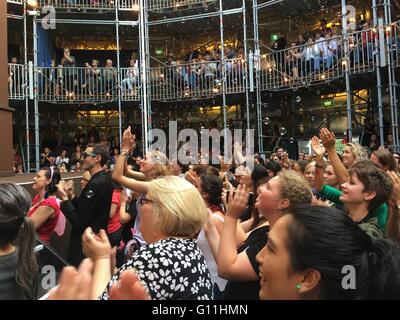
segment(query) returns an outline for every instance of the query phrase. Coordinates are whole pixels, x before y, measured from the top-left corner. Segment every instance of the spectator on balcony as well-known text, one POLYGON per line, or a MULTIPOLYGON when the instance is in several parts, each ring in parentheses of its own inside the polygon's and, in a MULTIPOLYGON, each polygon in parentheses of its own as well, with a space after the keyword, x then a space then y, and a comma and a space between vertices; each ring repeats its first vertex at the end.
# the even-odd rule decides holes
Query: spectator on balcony
POLYGON ((204 65, 204 70, 205 88, 208 90, 213 88, 214 84, 215 75, 217 71, 217 66, 215 62, 211 61, 211 57, 210 55, 206 55, 206 62, 204 65))
POLYGON ((12 96, 16 96, 18 97, 21 93, 22 95, 22 84, 23 86, 22 79, 22 69, 20 69, 18 65, 18 61, 17 57, 12 57, 11 62, 9 66, 8 80, 9 86, 9 94, 12 96))
POLYGON ((101 71, 102 70, 98 69, 99 61, 95 59, 92 60, 92 65, 90 66, 87 62, 85 65, 87 69, 86 70, 86 82, 82 87, 88 89, 89 93, 91 96, 98 93, 99 91, 99 81, 101 77, 101 71))
POLYGON ((65 90, 64 94, 67 95, 68 93, 72 93, 76 90, 74 90, 75 86, 77 86, 77 80, 75 79, 76 71, 76 62, 75 57, 71 56, 69 48, 65 48, 64 51, 64 55, 61 61, 61 66, 66 69, 63 69, 64 73, 64 84, 63 89, 65 90))
POLYGON ((360 21, 361 28, 363 31, 361 35, 362 44, 363 52, 363 58, 362 58, 364 63, 367 63, 373 59, 373 57, 374 35, 371 28, 370 29, 370 25, 369 21, 361 20, 363 21, 360 21))
POLYGON ((207 47, 203 46, 200 48, 200 53, 203 57, 208 54, 210 54, 210 52, 205 48, 207 47))
POLYGON ((326 47, 327 50, 326 55, 326 64, 327 70, 331 69, 335 60, 336 59, 337 59, 338 46, 338 42, 336 38, 334 39, 333 40, 331 34, 327 34, 326 37, 326 42, 327 40, 326 47))
POLYGON ((198 48, 194 47, 193 46, 190 52, 186 57, 186 61, 191 62, 195 59, 197 59, 199 52, 198 48))
POLYGON ((300 58, 301 60, 302 55, 299 50, 299 47, 297 47, 295 42, 291 42, 291 47, 288 51, 288 53, 285 58, 286 58, 286 72, 291 74, 295 80, 299 77, 299 67, 301 67, 301 63, 300 58))
POLYGON ((138 63, 137 59, 136 61, 131 59, 130 62, 130 66, 127 70, 125 78, 123 79, 121 84, 122 88, 122 95, 126 94, 126 88, 128 88, 128 92, 130 95, 134 95, 134 93, 133 86, 137 87, 138 81, 139 71, 138 67, 138 63))
POLYGON ((305 66, 304 75, 308 75, 308 74, 313 72, 314 68, 314 58, 317 57, 319 64, 319 50, 318 45, 314 43, 312 38, 310 37, 307 42, 307 46, 305 48, 303 52, 303 57, 305 62, 305 66))
POLYGON ((284 59, 284 55, 282 52, 278 52, 285 49, 287 45, 287 41, 282 31, 279 31, 278 34, 278 39, 274 42, 273 47, 274 50, 277 51, 275 55, 275 63, 276 61, 278 71, 282 71, 283 69, 284 59))
POLYGON ((321 36, 321 35, 318 31, 315 36, 315 44, 317 45, 318 49, 318 54, 314 55, 314 72, 316 73, 320 73, 321 59, 323 64, 324 59, 327 55, 327 48, 325 40, 325 38, 321 36))
POLYGON ((118 74, 117 69, 113 66, 113 62, 111 59, 107 59, 106 62, 106 66, 103 71, 104 82, 105 88, 105 93, 111 95, 114 90, 115 84, 116 86, 117 74, 118 74))
POLYGON ((302 46, 306 45, 306 40, 305 40, 303 35, 301 34, 299 34, 297 40, 296 45, 298 46, 302 46))
POLYGON ((66 163, 67 165, 69 164, 69 160, 70 160, 67 156, 67 152, 64 148, 61 153, 60 156, 57 157, 55 161, 55 165, 58 167, 60 167, 62 163, 66 163))

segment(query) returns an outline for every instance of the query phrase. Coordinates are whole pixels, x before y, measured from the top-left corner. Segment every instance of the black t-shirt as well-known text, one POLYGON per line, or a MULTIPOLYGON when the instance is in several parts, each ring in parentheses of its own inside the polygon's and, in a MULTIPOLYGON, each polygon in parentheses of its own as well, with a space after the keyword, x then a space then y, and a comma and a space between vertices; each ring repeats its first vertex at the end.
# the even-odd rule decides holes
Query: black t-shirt
MULTIPOLYGON (((259 300, 260 283, 258 279, 257 281, 228 281, 224 293, 224 300, 259 300)), ((256 256, 266 244, 267 240, 267 236, 269 231, 269 226, 264 226, 259 228, 252 231, 241 247, 238 249, 238 253, 245 251, 253 268, 257 275, 259 274, 259 266, 256 260, 256 256)))

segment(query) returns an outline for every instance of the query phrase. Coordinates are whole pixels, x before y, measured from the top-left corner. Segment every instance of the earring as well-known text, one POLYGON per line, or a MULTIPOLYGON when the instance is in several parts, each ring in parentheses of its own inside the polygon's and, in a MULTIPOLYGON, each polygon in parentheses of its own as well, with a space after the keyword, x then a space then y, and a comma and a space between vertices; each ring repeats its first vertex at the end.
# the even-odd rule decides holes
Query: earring
POLYGON ((300 283, 296 285, 296 288, 298 292, 301 288, 301 284, 300 283))

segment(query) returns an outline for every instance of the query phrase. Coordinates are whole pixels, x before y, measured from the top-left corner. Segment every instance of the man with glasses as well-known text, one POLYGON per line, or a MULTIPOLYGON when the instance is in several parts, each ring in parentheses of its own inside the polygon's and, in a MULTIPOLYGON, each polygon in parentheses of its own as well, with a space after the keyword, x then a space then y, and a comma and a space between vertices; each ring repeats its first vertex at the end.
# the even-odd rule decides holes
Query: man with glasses
POLYGON ((72 226, 68 255, 67 259, 73 266, 78 266, 84 257, 82 250, 81 236, 87 227, 91 227, 94 232, 98 233, 100 229, 107 230, 112 198, 113 187, 111 177, 103 171, 103 166, 108 162, 109 152, 106 146, 98 144, 87 147, 83 155, 83 163, 82 168, 88 171, 91 177, 86 185, 81 192, 80 196, 76 197, 66 192, 65 182, 61 181, 58 186, 58 190, 59 196, 62 201, 61 206, 62 211, 72 226))

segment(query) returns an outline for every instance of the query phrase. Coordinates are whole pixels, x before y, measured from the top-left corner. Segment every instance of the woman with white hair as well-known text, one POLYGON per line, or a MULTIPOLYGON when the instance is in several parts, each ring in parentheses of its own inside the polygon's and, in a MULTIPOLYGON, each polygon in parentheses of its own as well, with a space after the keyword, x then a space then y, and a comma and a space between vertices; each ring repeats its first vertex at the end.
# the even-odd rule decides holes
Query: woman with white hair
POLYGON ((89 227, 83 235, 83 245, 85 254, 94 262, 92 289, 92 298, 95 299, 101 295, 101 299, 109 299, 109 289, 117 282, 124 271, 134 269, 141 282, 145 284, 152 299, 161 300, 174 299, 213 299, 210 274, 201 251, 198 246, 195 237, 207 221, 208 215, 204 200, 194 186, 185 180, 174 176, 169 176, 149 181, 147 196, 140 200, 142 219, 141 232, 147 244, 135 252, 130 260, 121 267, 111 279, 110 260, 111 247, 104 229, 100 231, 99 235, 94 235, 89 227))
MULTIPOLYGON (((135 144, 135 136, 131 134, 130 126, 124 133, 123 136, 122 150, 114 168, 112 177, 115 182, 131 190, 138 192, 140 195, 137 205, 137 213, 132 234, 133 240, 127 248, 127 251, 132 253, 132 248, 137 248, 146 243, 140 231, 141 217, 141 206, 139 204, 140 199, 144 197, 148 190, 149 186, 149 181, 159 177, 169 175, 168 159, 164 153, 157 151, 150 151, 146 154, 145 158, 139 161, 140 169, 140 173, 127 168, 127 158, 131 153, 135 144)), ((125 224, 130 221, 124 221, 125 224)))

